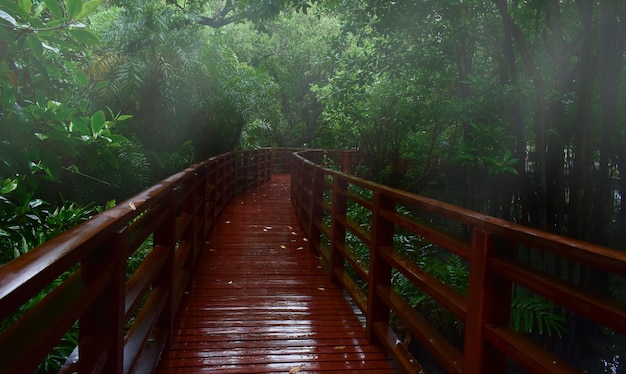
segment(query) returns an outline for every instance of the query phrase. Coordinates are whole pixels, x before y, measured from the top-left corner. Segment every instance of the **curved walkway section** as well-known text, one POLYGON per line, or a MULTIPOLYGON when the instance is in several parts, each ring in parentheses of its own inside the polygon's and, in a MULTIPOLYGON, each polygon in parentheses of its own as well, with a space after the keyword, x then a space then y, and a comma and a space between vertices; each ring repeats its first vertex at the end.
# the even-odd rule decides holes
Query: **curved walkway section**
POLYGON ((305 373, 324 372, 395 373, 395 365, 383 350, 367 342, 363 325, 339 288, 330 282, 326 271, 312 250, 299 227, 290 199, 290 175, 273 175, 271 181, 257 189, 234 197, 218 221, 201 254, 191 288, 184 298, 177 316, 171 349, 166 353, 159 364, 158 373, 222 372, 227 373, 305 373))

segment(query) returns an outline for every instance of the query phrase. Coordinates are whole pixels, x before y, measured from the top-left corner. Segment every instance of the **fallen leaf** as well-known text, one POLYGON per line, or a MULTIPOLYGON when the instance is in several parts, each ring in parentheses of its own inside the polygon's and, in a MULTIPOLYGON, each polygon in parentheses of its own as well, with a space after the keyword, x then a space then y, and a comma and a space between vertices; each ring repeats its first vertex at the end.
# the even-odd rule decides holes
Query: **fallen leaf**
POLYGON ((325 289, 326 288, 319 286, 321 287, 317 287, 318 290, 324 291, 325 289))
POLYGON ((347 347, 342 345, 340 346, 335 346, 336 351, 337 350, 341 350, 346 348, 347 347))
POLYGON ((302 367, 301 366, 297 366, 295 367, 294 367, 289 370, 289 374, 293 374, 298 373, 302 370, 302 367))
POLYGON ((270 226, 266 226, 265 228, 266 230, 270 230, 273 228, 270 226))
POLYGON ((291 234, 294 235, 299 235, 297 233, 292 231, 291 234))
POLYGON ((134 211, 135 209, 136 211, 136 207, 135 205, 131 200, 128 204, 129 208, 134 211))
POLYGON ((303 241, 308 242, 308 239, 307 238, 303 238, 303 241))
POLYGON ((224 223, 229 224, 232 222, 229 220, 224 223))
POLYGON ((281 250, 282 249, 286 249, 286 246, 284 245, 280 245, 281 250))
POLYGON ((293 230, 293 227, 292 226, 288 226, 289 229, 292 230, 293 230))
POLYGON ((300 250, 304 249, 305 248, 301 246, 295 249, 300 250))

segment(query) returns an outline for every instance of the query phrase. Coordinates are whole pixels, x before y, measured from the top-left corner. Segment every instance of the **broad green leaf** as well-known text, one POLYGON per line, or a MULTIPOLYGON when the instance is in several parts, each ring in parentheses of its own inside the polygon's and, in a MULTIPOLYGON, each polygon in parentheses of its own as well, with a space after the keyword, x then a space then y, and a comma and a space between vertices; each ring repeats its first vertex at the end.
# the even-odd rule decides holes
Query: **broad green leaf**
POLYGON ((7 22, 13 26, 16 27, 18 26, 17 21, 11 15, 4 11, 0 10, 0 19, 1 19, 7 22))
POLYGON ((57 0, 44 0, 44 2, 50 11, 51 14, 56 18, 62 18, 63 16, 63 12, 57 0))
POLYGON ((28 43, 35 56, 40 57, 43 55, 43 51, 44 51, 41 40, 34 34, 30 34, 28 37, 28 43))
POLYGON ((11 192, 18 188, 18 181, 16 180, 9 179, 5 179, 0 187, 0 194, 6 194, 11 192))
POLYGON ((52 100, 49 100, 47 103, 47 109, 53 112, 55 112, 60 108, 62 104, 60 102, 52 100))
POLYGON ((99 44, 100 42, 98 38, 95 35, 88 31, 83 29, 71 29, 69 32, 74 40, 80 43, 91 45, 99 44))
POLYGON ((104 112, 102 110, 97 112, 91 117, 91 127, 93 136, 96 137, 100 134, 103 128, 106 121, 104 112))
POLYGON ((76 19, 76 18, 82 11, 83 5, 82 0, 66 0, 66 10, 68 14, 68 16, 72 19, 76 19))
POLYGON ((16 1, 12 0, 13 1, 5 0, 0 0, 0 8, 4 10, 14 17, 17 16, 21 18, 28 18, 29 14, 24 11, 17 3, 16 1))
POLYGON ((82 71, 80 71, 80 70, 76 72, 75 76, 78 82, 84 86, 87 86, 89 83, 89 79, 86 74, 82 71))
POLYGON ((72 132, 76 131, 82 135, 89 135, 91 134, 90 130, 88 126, 84 120, 80 118, 72 118, 71 122, 70 123, 70 131, 72 132))
POLYGON ((38 18, 41 14, 47 7, 45 3, 41 2, 43 3, 39 3, 35 8, 33 15, 34 18, 38 18))
POLYGON ((128 119, 133 118, 133 115, 121 115, 116 118, 116 121, 123 121, 128 119))
POLYGON ((116 200, 110 200, 106 202, 105 206, 105 210, 108 210, 116 206, 116 200))
POLYGON ((121 135, 117 134, 113 134, 110 136, 110 140, 115 144, 119 144, 123 143, 128 142, 128 139, 125 137, 121 135))
POLYGON ((77 15, 75 19, 79 20, 88 16, 102 3, 102 0, 92 0, 88 1, 82 5, 82 11, 77 15))
POLYGON ((28 14, 30 14, 32 10, 32 1, 30 0, 18 0, 18 5, 28 14))

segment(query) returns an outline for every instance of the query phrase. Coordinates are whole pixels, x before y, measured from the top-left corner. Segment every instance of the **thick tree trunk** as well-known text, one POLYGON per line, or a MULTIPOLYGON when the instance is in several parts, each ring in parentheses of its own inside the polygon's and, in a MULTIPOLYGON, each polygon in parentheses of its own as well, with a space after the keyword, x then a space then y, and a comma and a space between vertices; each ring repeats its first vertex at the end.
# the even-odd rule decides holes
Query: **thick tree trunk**
POLYGON ((593 58, 594 54, 593 41, 593 3, 586 0, 579 0, 578 3, 581 20, 580 45, 578 81, 579 83, 576 121, 574 123, 574 163, 571 180, 571 192, 569 206, 569 213, 568 236, 575 238, 586 239, 585 230, 592 211, 592 194, 591 179, 594 166, 592 157, 593 121, 592 111, 593 101, 593 91, 595 76, 593 58))
POLYGON ((623 55, 626 49, 626 29, 623 18, 626 14, 626 5, 617 5, 618 1, 600 2, 600 66, 602 66, 600 80, 601 123, 599 169, 599 176, 593 202, 594 208, 588 235, 588 240, 604 245, 609 245, 608 232, 613 204, 613 199, 610 167, 611 169, 611 161, 616 159, 616 148, 621 147, 619 143, 614 146, 612 140, 618 137, 615 128, 618 92, 620 81, 619 77, 623 66, 623 55))
POLYGON ((522 107, 517 64, 514 51, 513 38, 510 28, 503 26, 503 60, 501 60, 501 79, 503 85, 510 85, 513 89, 513 96, 508 109, 508 114, 510 122, 510 130, 514 137, 515 141, 513 152, 513 156, 519 160, 515 166, 518 176, 509 178, 512 183, 509 183, 507 189, 504 193, 503 205, 507 205, 502 218, 520 223, 526 225, 531 225, 530 220, 534 196, 531 183, 526 172, 526 140, 524 132, 524 119, 522 107))
POLYGON ((523 62, 532 78, 535 92, 534 104, 535 108, 534 117, 534 129, 535 137, 534 152, 535 172, 538 181, 537 192, 539 202, 538 206, 539 210, 536 226, 543 229, 547 228, 547 218, 546 203, 548 179, 546 167, 546 144, 545 121, 545 85, 543 77, 539 68, 532 57, 523 34, 519 28, 515 23, 508 12, 506 0, 493 0, 502 18, 505 31, 512 35, 523 62))

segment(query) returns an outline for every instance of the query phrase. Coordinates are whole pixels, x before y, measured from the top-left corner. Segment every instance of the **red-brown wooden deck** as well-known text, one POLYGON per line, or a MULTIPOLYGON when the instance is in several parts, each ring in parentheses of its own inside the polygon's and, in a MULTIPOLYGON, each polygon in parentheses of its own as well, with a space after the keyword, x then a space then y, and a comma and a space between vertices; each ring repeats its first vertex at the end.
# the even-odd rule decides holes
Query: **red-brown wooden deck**
POLYGON ((256 190, 236 196, 221 216, 206 244, 197 265, 191 288, 184 298, 177 316, 171 349, 165 353, 159 365, 158 373, 223 372, 242 373, 293 372, 363 372, 390 373, 398 371, 386 353, 366 340, 364 327, 339 288, 330 282, 327 272, 309 246, 300 229, 290 199, 290 177, 286 175, 274 175, 271 181, 256 190))

